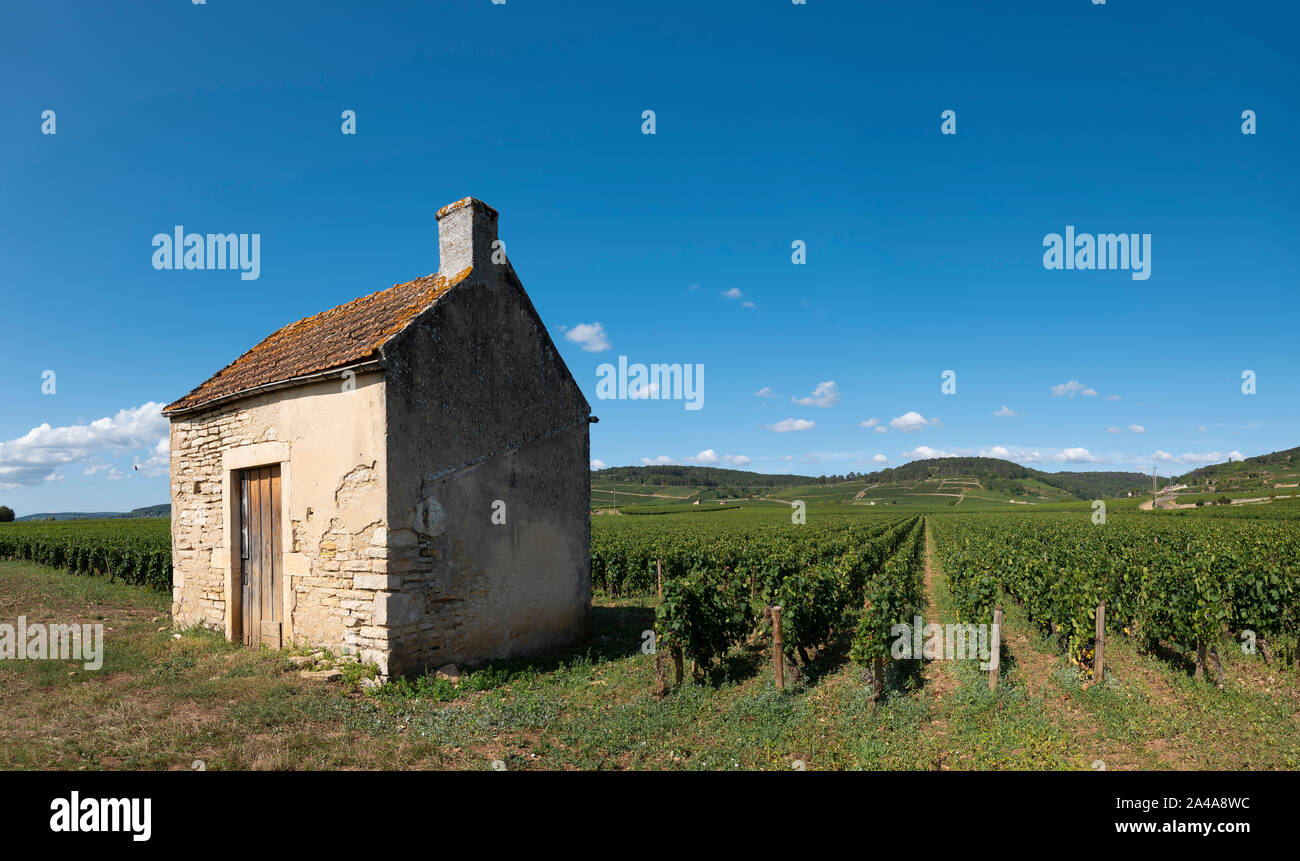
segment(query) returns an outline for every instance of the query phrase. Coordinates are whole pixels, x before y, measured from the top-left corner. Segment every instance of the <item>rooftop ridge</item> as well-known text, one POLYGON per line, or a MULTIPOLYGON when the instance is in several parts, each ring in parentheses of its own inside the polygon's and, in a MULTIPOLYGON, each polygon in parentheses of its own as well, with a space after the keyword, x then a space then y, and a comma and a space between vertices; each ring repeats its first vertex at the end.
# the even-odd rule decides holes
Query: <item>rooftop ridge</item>
POLYGON ((464 281, 472 270, 467 267, 449 278, 435 272, 379 290, 287 324, 275 330, 187 394, 164 408, 163 415, 194 410, 214 401, 226 402, 241 394, 272 384, 348 366, 374 357, 384 345, 442 297, 450 288, 464 281))

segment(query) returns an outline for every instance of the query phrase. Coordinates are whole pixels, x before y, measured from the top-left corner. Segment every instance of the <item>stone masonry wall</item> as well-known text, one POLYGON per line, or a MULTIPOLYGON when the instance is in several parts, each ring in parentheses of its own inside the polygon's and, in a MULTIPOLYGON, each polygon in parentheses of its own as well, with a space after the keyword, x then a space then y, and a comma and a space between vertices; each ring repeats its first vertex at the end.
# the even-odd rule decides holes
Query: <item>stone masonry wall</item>
POLYGON ((232 567, 237 549, 238 485, 231 480, 235 468, 281 464, 284 593, 282 599, 285 645, 295 642, 355 654, 387 671, 388 637, 382 622, 376 622, 376 595, 386 580, 388 561, 384 384, 380 373, 357 376, 354 387, 335 380, 269 393, 205 413, 172 418, 171 435, 172 527, 174 575, 173 618, 179 626, 199 625, 229 633, 239 587, 232 567))

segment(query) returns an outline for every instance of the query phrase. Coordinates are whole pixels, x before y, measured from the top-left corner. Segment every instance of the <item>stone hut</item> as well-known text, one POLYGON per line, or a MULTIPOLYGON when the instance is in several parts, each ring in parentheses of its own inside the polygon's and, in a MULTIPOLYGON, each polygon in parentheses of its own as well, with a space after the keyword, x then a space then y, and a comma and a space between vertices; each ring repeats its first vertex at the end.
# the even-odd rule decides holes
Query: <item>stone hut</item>
POLYGON ((377 664, 386 677, 445 665, 541 653, 584 635, 590 616, 589 405, 561 358, 497 239, 498 212, 468 197, 437 212, 440 258, 438 272, 391 287, 281 328, 164 411, 170 420, 174 622, 180 626, 203 625, 247 645, 327 647, 377 664))

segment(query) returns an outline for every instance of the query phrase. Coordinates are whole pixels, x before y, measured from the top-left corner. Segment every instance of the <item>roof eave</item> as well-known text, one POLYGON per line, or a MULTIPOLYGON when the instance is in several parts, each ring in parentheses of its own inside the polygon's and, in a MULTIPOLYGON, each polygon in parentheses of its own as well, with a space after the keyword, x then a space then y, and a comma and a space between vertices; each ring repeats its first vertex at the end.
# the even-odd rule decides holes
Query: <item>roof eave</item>
POLYGON ((278 381, 262 384, 185 407, 170 406, 162 410, 162 415, 171 419, 214 409, 233 402, 276 391, 305 385, 326 380, 340 378, 349 372, 356 374, 382 371, 385 365, 381 358, 370 358, 361 362, 278 381))

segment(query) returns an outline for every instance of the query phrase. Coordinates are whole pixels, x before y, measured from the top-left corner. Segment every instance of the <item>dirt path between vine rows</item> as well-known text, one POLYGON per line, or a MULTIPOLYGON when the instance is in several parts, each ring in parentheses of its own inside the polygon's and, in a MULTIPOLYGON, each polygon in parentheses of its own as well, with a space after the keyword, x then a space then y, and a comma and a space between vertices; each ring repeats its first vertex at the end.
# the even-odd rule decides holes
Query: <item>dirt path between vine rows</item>
MULTIPOLYGON (((925 616, 926 623, 943 624, 943 620, 939 618, 935 594, 935 582, 937 575, 937 569, 933 557, 933 544, 927 519, 925 526, 926 547, 924 577, 924 587, 926 603, 925 616)), ((923 666, 924 689, 928 691, 937 699, 958 685, 947 661, 926 661, 923 666)))
MULTIPOLYGON (((930 730, 943 749, 950 748, 947 719, 942 714, 941 703, 945 696, 960 685, 953 673, 951 662, 944 660, 922 662, 922 675, 923 683, 920 693, 930 699, 931 709, 930 730)), ((925 619, 927 623, 941 624, 936 599, 936 581, 938 573, 933 556, 933 545, 928 518, 924 524, 926 544, 925 565, 923 578, 925 597, 925 619)), ((949 766, 941 760, 935 766, 942 770, 948 770, 949 766)))

